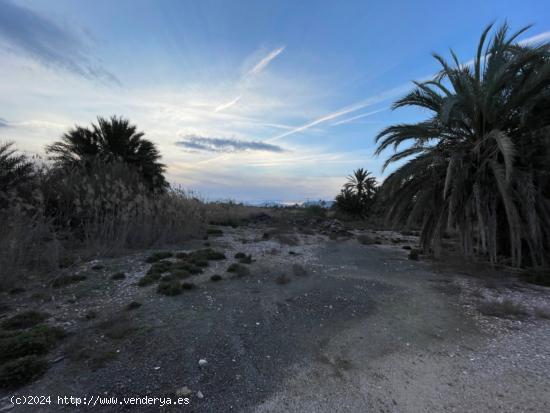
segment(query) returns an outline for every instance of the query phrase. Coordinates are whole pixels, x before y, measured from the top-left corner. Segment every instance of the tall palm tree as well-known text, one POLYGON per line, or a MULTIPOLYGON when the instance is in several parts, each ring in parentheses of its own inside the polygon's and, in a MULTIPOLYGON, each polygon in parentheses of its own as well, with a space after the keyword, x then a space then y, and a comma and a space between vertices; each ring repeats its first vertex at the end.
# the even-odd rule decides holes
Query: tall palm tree
POLYGON ((353 171, 353 174, 347 177, 347 183, 343 186, 347 189, 349 189, 355 192, 360 200, 372 198, 376 190, 376 179, 372 176, 370 172, 362 168, 353 171))
POLYGON ((416 89, 395 103, 394 108, 413 106, 429 110, 431 117, 419 123, 393 125, 381 131, 377 137, 377 154, 392 146, 396 152, 386 160, 385 167, 398 160, 409 159, 387 178, 383 186, 384 195, 391 200, 390 219, 422 222, 421 240, 425 248, 438 248, 442 233, 448 228, 456 228, 460 235, 463 252, 470 256, 476 251, 487 256, 494 263, 502 254, 509 257, 514 266, 529 262, 535 265, 545 263, 550 248, 550 44, 526 45, 515 40, 530 27, 524 28, 510 35, 508 27, 505 23, 487 40, 492 24, 483 31, 473 64, 462 64, 452 50, 452 64, 438 55, 433 55, 443 68, 432 80, 416 83, 416 89))
POLYGON ((136 169, 142 177, 144 182, 153 190, 165 190, 167 183, 163 175, 165 167, 160 161, 161 155, 153 142, 143 138, 144 132, 138 132, 135 125, 131 125, 127 119, 119 118, 114 116, 109 119, 99 117, 97 124, 92 124, 90 128, 77 126, 62 136, 61 140, 46 147, 46 151, 57 165, 62 167, 83 166, 89 168, 100 162, 122 162, 136 169))

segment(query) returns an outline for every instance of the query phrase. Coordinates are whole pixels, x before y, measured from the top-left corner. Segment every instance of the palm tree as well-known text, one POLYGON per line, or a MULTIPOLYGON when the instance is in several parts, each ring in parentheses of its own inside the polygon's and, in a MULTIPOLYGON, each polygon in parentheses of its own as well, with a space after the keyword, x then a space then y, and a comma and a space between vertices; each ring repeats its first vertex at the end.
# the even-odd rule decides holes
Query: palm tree
POLYGON ((383 195, 392 201, 388 216, 395 221, 421 222, 421 241, 426 249, 432 248, 437 252, 443 232, 450 228, 457 229, 463 251, 467 256, 477 252, 487 256, 493 264, 502 255, 510 256, 511 264, 517 266, 527 263, 538 265, 545 263, 550 246, 550 44, 526 45, 515 41, 528 27, 510 35, 505 23, 495 33, 489 43, 486 39, 493 25, 488 26, 483 32, 472 64, 461 64, 455 53, 451 51, 453 62, 449 63, 438 55, 433 55, 443 68, 432 80, 416 83, 416 89, 395 103, 394 108, 413 106, 429 110, 431 117, 419 123, 393 125, 381 131, 377 137, 377 154, 392 146, 396 152, 386 160, 384 167, 399 160, 409 159, 387 178, 383 186, 383 195))
POLYGON ((336 208, 349 214, 361 216, 368 214, 371 207, 377 190, 376 179, 366 170, 360 167, 347 177, 347 181, 335 199, 335 204, 336 208))
POLYGON ((27 184, 31 181, 34 175, 34 170, 32 162, 25 155, 16 153, 16 149, 13 147, 13 143, 9 142, 0 144, 0 193, 5 194, 13 191, 17 191, 22 185, 27 184))
POLYGON ((360 200, 372 198, 376 190, 376 179, 372 176, 370 172, 362 168, 360 168, 352 172, 354 173, 346 178, 348 182, 343 186, 347 189, 349 189, 356 193, 360 200))
POLYGON ((144 132, 138 132, 135 125, 131 125, 127 119, 119 118, 113 116, 109 120, 99 117, 97 124, 92 124, 90 129, 78 126, 62 136, 61 140, 46 147, 46 151, 57 166, 64 167, 83 166, 90 169, 99 162, 109 163, 114 162, 122 162, 137 170, 148 187, 155 190, 163 190, 168 186, 163 174, 166 166, 159 162, 161 155, 153 142, 143 138, 144 132))

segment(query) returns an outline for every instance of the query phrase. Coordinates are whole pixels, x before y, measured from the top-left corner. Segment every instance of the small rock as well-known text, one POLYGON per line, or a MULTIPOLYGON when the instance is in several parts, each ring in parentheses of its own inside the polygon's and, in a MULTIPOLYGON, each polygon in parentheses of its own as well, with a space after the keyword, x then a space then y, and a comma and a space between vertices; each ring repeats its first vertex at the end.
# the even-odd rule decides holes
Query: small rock
POLYGON ((184 397, 189 395, 193 392, 186 386, 176 389, 175 393, 177 397, 184 397))
POLYGON ((203 393, 200 391, 197 392, 197 396, 199 399, 203 399, 204 397, 203 393))
POLYGON ((207 365, 208 364, 206 359, 200 359, 198 363, 199 365, 199 367, 203 367, 207 365))

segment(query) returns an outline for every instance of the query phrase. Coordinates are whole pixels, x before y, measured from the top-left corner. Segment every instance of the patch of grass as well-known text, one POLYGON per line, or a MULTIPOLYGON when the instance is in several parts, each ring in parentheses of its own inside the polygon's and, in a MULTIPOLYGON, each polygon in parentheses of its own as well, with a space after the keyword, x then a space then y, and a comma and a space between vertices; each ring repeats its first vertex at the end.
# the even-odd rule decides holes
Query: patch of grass
POLYGON ((50 349, 59 341, 67 335, 62 329, 45 325, 38 325, 30 329, 10 336, 4 337, 0 339, 0 362, 4 362, 26 356, 33 355, 42 355, 47 354, 50 349))
POLYGON ((141 307, 143 305, 140 303, 135 301, 131 301, 126 307, 127 310, 134 310, 141 307))
POLYGON ((221 229, 215 228, 208 228, 207 230, 207 234, 210 235, 219 236, 223 235, 223 231, 221 229))
POLYGON ((237 263, 233 263, 227 268, 227 272, 233 273, 239 277, 243 277, 248 275, 251 273, 250 272, 249 268, 241 264, 237 263))
POLYGON ((15 388, 31 382, 44 374, 47 370, 48 364, 45 360, 33 355, 31 355, 7 362, 0 367, 0 387, 5 388, 15 388))
POLYGON ((194 283, 184 282, 181 284, 181 288, 184 290, 191 290, 196 288, 196 285, 194 283))
POLYGON ((302 265, 298 264, 293 264, 292 267, 292 271, 294 275, 300 277, 305 276, 309 273, 307 271, 302 265))
POLYGON ((522 304, 516 303, 509 299, 504 299, 502 300, 494 300, 488 301, 481 303, 478 309, 482 314, 490 316, 505 318, 520 318, 526 316, 528 313, 526 309, 522 304))
POLYGON ((276 283, 280 285, 284 285, 288 284, 291 280, 286 274, 281 274, 283 275, 278 276, 275 280, 276 283))
POLYGON ((114 273, 111 277, 111 279, 116 280, 120 280, 126 278, 126 274, 123 272, 116 272, 118 273, 114 273))
POLYGON ((172 257, 174 253, 167 251, 160 251, 152 254, 148 257, 146 258, 145 262, 150 263, 154 263, 163 259, 172 257))
POLYGON ((182 287, 178 281, 173 280, 169 281, 164 281, 158 284, 157 293, 169 296, 173 296, 181 294, 182 291, 182 287))
POLYGON ((220 281, 224 278, 222 276, 218 274, 215 274, 210 277, 210 280, 215 282, 220 281))
POLYGON ((419 259, 419 250, 415 249, 411 249, 408 255, 408 259, 418 261, 419 259))
POLYGON ((16 315, 6 320, 1 324, 2 328, 8 330, 23 329, 31 327, 41 323, 49 318, 49 314, 41 312, 30 310, 31 311, 26 311, 16 315))
POLYGON ((76 274, 74 275, 62 275, 57 277, 53 280, 51 284, 53 288, 59 288, 72 284, 82 281, 86 280, 87 276, 81 275, 76 274))

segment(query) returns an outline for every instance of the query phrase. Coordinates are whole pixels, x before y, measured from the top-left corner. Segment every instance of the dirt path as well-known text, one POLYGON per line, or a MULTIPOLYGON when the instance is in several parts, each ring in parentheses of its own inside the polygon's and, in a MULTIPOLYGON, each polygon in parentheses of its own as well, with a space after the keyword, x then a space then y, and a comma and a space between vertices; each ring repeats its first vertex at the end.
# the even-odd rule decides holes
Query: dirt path
MULTIPOLYGON (((214 412, 227 411, 272 412, 363 412, 544 411, 550 402, 549 386, 550 380, 550 322, 535 319, 517 330, 489 334, 465 311, 459 295, 449 294, 437 286, 450 281, 449 275, 435 272, 429 263, 408 261, 404 250, 394 246, 359 244, 356 240, 332 241, 318 235, 303 236, 300 246, 291 246, 272 239, 262 239, 263 228, 236 228, 214 241, 212 246, 232 257, 237 250, 252 254, 251 275, 230 280, 224 270, 230 261, 215 262, 204 274, 195 277, 198 288, 175 297, 160 297, 153 287, 138 287, 134 284, 147 268, 140 255, 103 262, 109 269, 124 269, 129 277, 115 285, 90 279, 75 287, 89 292, 80 300, 46 305, 57 321, 79 333, 58 352, 66 358, 54 364, 43 378, 16 393, 89 396, 170 396, 183 387, 190 389, 191 404, 176 411, 214 412), (101 352, 82 362, 73 348, 78 343, 101 352), (82 314, 93 305, 98 314, 97 320, 85 321, 82 314), (144 305, 130 313, 122 310, 129 301, 139 301, 144 305), (215 283, 208 280, 213 273, 222 274, 225 280, 215 283), (120 329, 124 332, 110 336, 109 321, 120 329), (290 281, 281 285, 275 280, 285 273, 290 281), (198 359, 206 359, 208 364, 199 368, 198 359)), ((95 407, 93 411, 126 411, 132 408, 117 406, 95 407)), ((49 406, 32 411, 59 411, 60 406, 49 406)), ((140 407, 138 411, 159 411, 158 407, 140 407)), ((12 411, 30 411, 16 406, 12 411)))

